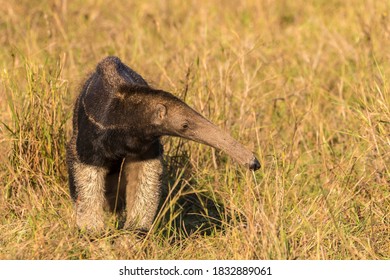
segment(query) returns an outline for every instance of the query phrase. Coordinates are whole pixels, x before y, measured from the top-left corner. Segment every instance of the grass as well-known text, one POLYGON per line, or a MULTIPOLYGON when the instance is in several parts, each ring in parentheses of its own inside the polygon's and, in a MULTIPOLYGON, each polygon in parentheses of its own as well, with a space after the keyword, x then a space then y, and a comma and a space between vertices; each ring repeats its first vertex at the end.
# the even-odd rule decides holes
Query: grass
POLYGON ((117 1, 5 1, 0 8, 0 198, 0 259, 348 259, 390 259, 390 92, 389 88, 390 6, 386 1, 234 1, 189 2, 185 1, 117 1), (255 152, 264 167, 258 173, 249 172, 222 153, 196 143, 174 139, 164 138, 169 192, 153 229, 145 238, 139 238, 131 232, 115 229, 115 221, 108 222, 106 234, 94 239, 78 233, 68 192, 65 159, 65 144, 70 135, 72 106, 80 84, 97 62, 107 55, 116 55, 138 72, 153 86, 174 93, 255 152))

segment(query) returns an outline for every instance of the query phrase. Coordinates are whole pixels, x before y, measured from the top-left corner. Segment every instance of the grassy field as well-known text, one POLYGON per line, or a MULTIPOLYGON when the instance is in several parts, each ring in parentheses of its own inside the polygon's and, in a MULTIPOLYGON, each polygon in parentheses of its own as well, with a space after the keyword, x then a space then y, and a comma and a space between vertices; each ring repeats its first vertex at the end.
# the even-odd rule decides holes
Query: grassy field
POLYGON ((386 1, 328 1, 271 1, 267 0, 229 1, 18 1, 0 1, 0 259, 349 259, 390 259, 390 3, 386 1), (223 153, 193 142, 164 138, 169 192, 158 216, 154 227, 145 238, 139 238, 134 233, 116 228, 115 218, 107 221, 107 232, 95 239, 78 233, 68 190, 65 157, 65 145, 70 136, 72 107, 81 83, 101 59, 108 55, 116 55, 139 73, 154 87, 172 92, 232 135, 258 155, 263 169, 253 173, 240 166, 223 153))

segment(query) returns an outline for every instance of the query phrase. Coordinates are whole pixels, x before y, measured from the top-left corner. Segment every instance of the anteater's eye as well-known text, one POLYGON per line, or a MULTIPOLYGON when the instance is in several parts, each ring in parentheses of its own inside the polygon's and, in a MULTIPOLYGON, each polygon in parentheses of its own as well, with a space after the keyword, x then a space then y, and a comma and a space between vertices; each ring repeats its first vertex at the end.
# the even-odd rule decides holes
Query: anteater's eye
POLYGON ((182 124, 182 129, 185 130, 189 128, 189 124, 187 122, 182 124))

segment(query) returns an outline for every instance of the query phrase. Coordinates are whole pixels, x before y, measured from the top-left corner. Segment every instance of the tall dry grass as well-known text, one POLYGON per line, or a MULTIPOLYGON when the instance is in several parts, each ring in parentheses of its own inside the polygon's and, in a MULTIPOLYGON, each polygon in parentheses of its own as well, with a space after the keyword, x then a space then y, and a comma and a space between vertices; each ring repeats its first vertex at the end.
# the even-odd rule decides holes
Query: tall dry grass
POLYGON ((390 259, 390 170, 390 96, 389 89, 390 63, 390 5, 385 1, 207 1, 130 1, 1 1, 0 6, 0 176, 0 259, 7 259, 340 259, 390 259), (115 228, 115 221, 109 220, 106 233, 95 239, 79 234, 75 225, 72 205, 67 189, 64 145, 69 137, 72 106, 79 85, 100 59, 107 55, 116 55, 146 78, 151 85, 172 92, 217 124, 227 130, 258 155, 263 167, 261 171, 254 173, 245 170, 222 153, 196 143, 166 138, 166 158, 169 189, 153 230, 142 240, 132 233, 115 228))

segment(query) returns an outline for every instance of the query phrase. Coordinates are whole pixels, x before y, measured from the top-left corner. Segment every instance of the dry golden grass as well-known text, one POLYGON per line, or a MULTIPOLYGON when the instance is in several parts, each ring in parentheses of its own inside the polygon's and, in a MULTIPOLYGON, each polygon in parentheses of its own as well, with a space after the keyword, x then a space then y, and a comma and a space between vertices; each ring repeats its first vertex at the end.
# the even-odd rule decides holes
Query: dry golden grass
POLYGON ((390 86, 390 4, 386 1, 254 1, 34 1, 2 1, 0 7, 0 183, 0 259, 311 259, 390 259, 390 86), (224 154, 202 145, 176 139, 165 139, 167 154, 166 160, 171 191, 151 232, 142 240, 132 233, 115 229, 115 221, 110 221, 106 234, 94 239, 78 233, 74 222, 72 203, 68 194, 64 147, 69 135, 73 101, 78 93, 78 86, 99 60, 108 55, 116 55, 147 79, 152 86, 173 92, 220 126, 226 129, 258 155, 263 167, 260 172, 252 173, 239 166, 224 154))

